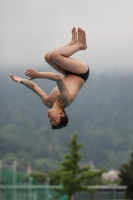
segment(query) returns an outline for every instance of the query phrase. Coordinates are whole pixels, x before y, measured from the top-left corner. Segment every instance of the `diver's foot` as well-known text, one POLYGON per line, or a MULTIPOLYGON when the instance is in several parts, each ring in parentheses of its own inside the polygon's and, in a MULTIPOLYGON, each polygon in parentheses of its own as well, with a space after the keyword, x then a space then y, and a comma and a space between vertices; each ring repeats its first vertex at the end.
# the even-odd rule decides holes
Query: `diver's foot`
POLYGON ((84 29, 78 28, 78 41, 77 42, 79 46, 80 50, 85 50, 87 48, 86 37, 85 31, 82 30, 84 29))
POLYGON ((71 33, 72 31, 72 36, 71 45, 74 45, 77 41, 77 32, 75 27, 74 26, 72 30, 71 33))

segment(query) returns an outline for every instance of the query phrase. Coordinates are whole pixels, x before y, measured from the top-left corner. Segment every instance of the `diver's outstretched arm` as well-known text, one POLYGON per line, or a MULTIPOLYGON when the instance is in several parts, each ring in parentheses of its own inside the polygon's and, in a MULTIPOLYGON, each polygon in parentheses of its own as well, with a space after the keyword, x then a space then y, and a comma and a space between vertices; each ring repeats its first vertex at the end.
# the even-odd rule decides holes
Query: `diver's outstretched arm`
POLYGON ((21 78, 22 77, 15 76, 12 74, 9 76, 11 77, 13 81, 20 83, 24 85, 28 88, 32 90, 40 97, 42 101, 47 107, 51 107, 49 99, 47 94, 35 83, 29 80, 21 78))
POLYGON ((26 69, 25 75, 29 77, 30 77, 30 81, 32 79, 38 78, 42 78, 51 80, 56 82, 57 84, 57 86, 60 92, 60 98, 65 102, 67 103, 65 104, 69 104, 71 101, 70 95, 67 87, 62 77, 62 75, 56 73, 48 72, 38 72, 32 69, 28 69, 27 71, 26 69))
POLYGON ((26 76, 30 77, 29 80, 31 80, 37 78, 50 79, 48 80, 56 81, 56 82, 61 79, 62 79, 62 76, 60 74, 51 72, 39 72, 32 69, 27 69, 25 73, 26 76))

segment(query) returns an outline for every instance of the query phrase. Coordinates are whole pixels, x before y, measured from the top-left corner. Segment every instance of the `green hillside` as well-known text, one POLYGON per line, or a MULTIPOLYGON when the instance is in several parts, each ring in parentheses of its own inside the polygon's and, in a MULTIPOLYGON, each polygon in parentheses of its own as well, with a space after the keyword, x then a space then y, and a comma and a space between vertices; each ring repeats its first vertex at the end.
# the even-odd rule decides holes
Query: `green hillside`
MULTIPOLYGON (((122 164, 130 159, 130 153, 133 146, 133 74, 128 76, 112 75, 91 75, 89 79, 84 86, 75 100, 66 110, 69 117, 69 124, 66 128, 58 130, 51 130, 49 122, 47 118, 47 108, 42 103, 37 95, 22 85, 11 81, 9 74, 11 72, 3 72, 0 76, 0 158, 7 164, 12 164, 12 160, 18 159, 18 169, 24 171, 29 164, 33 170, 47 171, 56 167, 56 162, 62 159, 63 154, 66 153, 66 148, 63 142, 70 140, 71 134, 77 131, 79 140, 83 144, 83 148, 82 152, 84 155, 85 164, 88 164, 92 159, 96 168, 106 167, 106 169, 114 168, 118 169, 122 164)), ((55 83, 47 80, 35 80, 48 94, 55 85, 55 83)), ((22 76, 22 72, 15 71, 14 74, 22 76)))

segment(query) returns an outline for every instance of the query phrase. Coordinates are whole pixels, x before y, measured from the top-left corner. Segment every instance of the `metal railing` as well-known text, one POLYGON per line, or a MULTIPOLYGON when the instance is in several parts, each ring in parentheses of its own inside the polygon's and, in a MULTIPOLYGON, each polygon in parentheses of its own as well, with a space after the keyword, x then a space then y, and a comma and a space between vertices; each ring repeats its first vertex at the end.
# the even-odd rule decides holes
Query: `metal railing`
MULTIPOLYGON (((51 189, 56 188, 61 188, 61 186, 57 186, 43 185, 32 185, 30 179, 30 184, 20 185, 0 185, 1 194, 1 198, 0 200, 14 200, 14 195, 16 199, 17 200, 53 200, 55 199, 55 195, 58 195, 51 189), (14 189, 15 191, 15 196, 14 193, 14 189)), ((62 196, 63 197, 56 199, 59 200, 67 200, 67 196, 66 195, 62 196)))
MULTIPOLYGON (((31 182, 33 180, 29 180, 29 184, 21 185, 0 185, 1 194, 1 198, 0 200, 14 200, 14 196, 16 199, 17 200, 24 200, 22 199, 29 200, 54 200, 55 198, 56 193, 52 190, 55 188, 62 188, 62 186, 53 186, 46 184, 48 185, 32 185, 31 182)), ((88 186, 91 188, 97 190, 97 193, 93 194, 90 194, 86 192, 78 192, 73 196, 73 200, 93 200, 91 199, 100 200, 107 200, 120 199, 125 199, 124 195, 125 191, 125 187, 123 186, 88 186)), ((60 198, 56 199, 59 200, 67 200, 67 195, 66 197, 65 195, 60 198)))
MULTIPOLYGON (((57 193, 56 193, 52 190, 55 188, 62 188, 62 186, 51 186, 50 183, 50 179, 48 176, 46 179, 46 183, 43 185, 34 185, 32 184, 33 178, 29 176, 29 182, 25 184, 24 183, 20 184, 17 183, 17 161, 14 161, 12 167, 10 167, 12 176, 12 180, 10 184, 2 184, 2 171, 3 163, 4 162, 0 161, 0 200, 54 200, 57 193)), ((125 191, 126 187, 124 186, 117 186, 110 185, 106 186, 89 186, 89 187, 98 191, 94 194, 90 194, 86 192, 78 192, 71 198, 74 200, 93 200, 91 199, 100 200, 111 200, 115 199, 116 200, 120 200, 125 199, 125 191)), ((65 195, 61 197, 56 200, 67 200, 67 195, 65 195)))

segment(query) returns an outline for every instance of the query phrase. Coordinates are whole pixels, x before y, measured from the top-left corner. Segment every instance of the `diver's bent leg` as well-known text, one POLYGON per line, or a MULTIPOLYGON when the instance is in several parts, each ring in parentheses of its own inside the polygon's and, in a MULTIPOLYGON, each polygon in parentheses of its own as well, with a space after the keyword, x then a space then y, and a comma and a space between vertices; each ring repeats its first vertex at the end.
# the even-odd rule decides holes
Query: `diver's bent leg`
POLYGON ((86 40, 86 36, 85 31, 84 31, 80 28, 78 28, 78 40, 75 44, 70 46, 66 46, 63 48, 58 49, 54 50, 52 54, 54 54, 54 52, 55 52, 65 57, 69 57, 78 51, 83 50, 85 50, 87 47, 86 40))
POLYGON ((68 58, 76 52, 80 50, 83 50, 87 48, 86 40, 86 36, 84 31, 83 30, 79 28, 78 31, 78 39, 77 43, 71 46, 66 46, 48 53, 45 57, 46 61, 55 69, 61 73, 65 74, 66 69, 67 70, 71 72, 79 74, 81 73, 85 73, 87 71, 88 67, 84 62, 74 59, 70 58, 68 58), (64 69, 61 69, 62 68, 64 69))
POLYGON ((51 60, 51 53, 53 52, 49 52, 44 56, 46 57, 44 57, 47 63, 53 68, 60 73, 64 75, 65 75, 65 69, 64 69, 57 64, 55 63, 51 60))
POLYGON ((55 63, 66 71, 66 70, 77 74, 81 74, 87 72, 88 67, 87 64, 79 60, 77 60, 73 58, 67 58, 55 52, 52 52, 51 57, 50 55, 50 59, 54 62, 52 63, 55 63))
MULTIPOLYGON (((48 52, 44 57, 44 58, 49 65, 57 71, 65 75, 65 70, 61 67, 55 63, 51 60, 51 55, 52 51, 48 52)), ((72 38, 70 43, 66 45, 55 50, 54 51, 61 49, 63 49, 65 47, 74 45, 77 41, 77 32, 75 27, 74 26, 71 32, 72 32, 72 38)))

